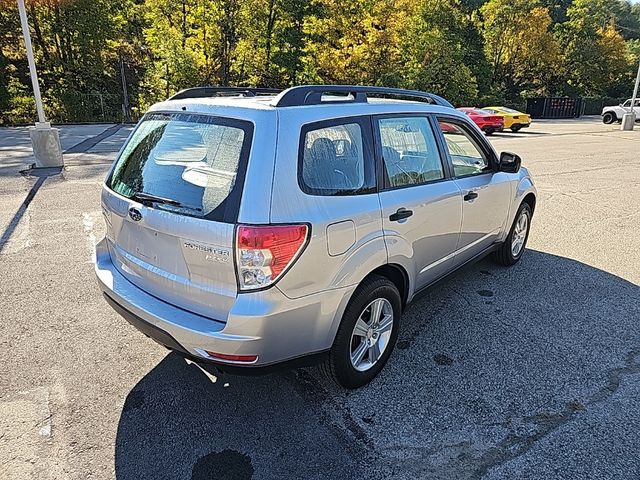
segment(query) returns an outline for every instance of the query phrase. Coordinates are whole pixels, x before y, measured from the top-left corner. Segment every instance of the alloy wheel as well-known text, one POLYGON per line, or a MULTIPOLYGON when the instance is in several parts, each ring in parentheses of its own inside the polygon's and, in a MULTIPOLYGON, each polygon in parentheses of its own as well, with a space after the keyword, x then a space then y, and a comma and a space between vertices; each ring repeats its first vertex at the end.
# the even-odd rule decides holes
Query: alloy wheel
POLYGON ((350 357, 352 366, 359 371, 366 371, 373 367, 380 359, 383 355, 389 344, 393 327, 394 317, 393 308, 390 302, 385 298, 377 298, 367 305, 363 310, 357 320, 352 333, 350 345, 350 357))
POLYGON ((515 225, 514 230, 512 236, 511 248, 511 252, 513 257, 518 257, 522 250, 527 236, 528 230, 529 221, 528 216, 524 210, 520 215, 515 225))

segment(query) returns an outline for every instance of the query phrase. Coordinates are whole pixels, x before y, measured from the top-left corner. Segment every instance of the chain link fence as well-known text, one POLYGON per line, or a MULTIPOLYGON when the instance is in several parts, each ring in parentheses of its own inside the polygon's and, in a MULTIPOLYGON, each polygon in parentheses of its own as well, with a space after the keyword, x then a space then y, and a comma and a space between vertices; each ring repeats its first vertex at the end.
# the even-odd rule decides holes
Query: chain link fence
POLYGON ((583 114, 588 115, 597 115, 601 114, 603 107, 608 106, 616 106, 621 104, 625 102, 628 98, 618 97, 583 97, 583 107, 584 109, 583 114))
MULTIPOLYGON (((137 121, 140 115, 137 107, 125 109, 122 94, 107 93, 98 91, 84 92, 68 89, 47 92, 42 96, 47 120, 57 124, 66 123, 117 123, 137 121)), ((21 125, 31 124, 37 120, 35 102, 32 93, 26 93, 13 96, 0 113, 0 126, 21 125)))
POLYGON ((136 118, 132 118, 132 111, 126 112, 124 107, 123 96, 119 94, 96 92, 85 93, 72 90, 67 90, 62 93, 57 100, 57 108, 53 108, 51 114, 51 120, 58 123, 89 122, 120 123, 120 122, 136 120, 136 118))

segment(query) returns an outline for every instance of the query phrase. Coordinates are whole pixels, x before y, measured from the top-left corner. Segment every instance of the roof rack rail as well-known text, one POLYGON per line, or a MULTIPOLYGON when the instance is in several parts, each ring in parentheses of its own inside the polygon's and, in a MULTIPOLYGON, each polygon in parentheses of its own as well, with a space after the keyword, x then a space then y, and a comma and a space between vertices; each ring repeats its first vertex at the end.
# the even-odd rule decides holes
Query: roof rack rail
POLYGON ((260 95, 272 95, 280 93, 282 89, 243 87, 229 87, 207 86, 195 87, 182 90, 169 98, 169 100, 174 100, 192 98, 201 98, 231 95, 241 95, 247 97, 254 97, 260 95))
POLYGON ((274 100, 273 105, 277 107, 302 106, 305 105, 316 105, 324 103, 367 103, 369 93, 378 96, 391 96, 412 98, 421 100, 441 106, 453 108, 452 104, 440 96, 431 93, 414 90, 408 90, 397 88, 392 88, 372 86, 337 85, 306 85, 300 86, 292 87, 280 93, 274 100), (347 94, 346 100, 327 100, 323 101, 322 96, 328 93, 347 94))

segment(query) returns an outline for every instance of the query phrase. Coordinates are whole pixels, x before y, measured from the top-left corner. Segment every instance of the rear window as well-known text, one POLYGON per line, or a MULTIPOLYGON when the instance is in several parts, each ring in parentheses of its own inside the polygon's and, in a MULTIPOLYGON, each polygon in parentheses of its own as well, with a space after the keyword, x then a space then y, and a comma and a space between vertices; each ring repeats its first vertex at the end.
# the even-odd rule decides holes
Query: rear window
POLYGON ((159 201, 151 201, 154 207, 185 215, 230 222, 236 221, 245 169, 254 128, 250 122, 200 115, 178 113, 172 114, 155 113, 146 115, 137 128, 118 159, 107 185, 116 192, 128 198, 145 197, 158 197, 159 201))

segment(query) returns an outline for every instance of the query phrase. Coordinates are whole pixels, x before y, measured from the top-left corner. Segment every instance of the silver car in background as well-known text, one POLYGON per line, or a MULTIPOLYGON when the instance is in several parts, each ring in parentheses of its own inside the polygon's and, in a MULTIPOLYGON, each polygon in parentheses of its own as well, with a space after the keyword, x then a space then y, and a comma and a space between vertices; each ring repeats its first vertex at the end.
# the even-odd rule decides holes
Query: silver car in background
POLYGON ((150 109, 126 142, 102 187, 102 207, 106 223, 106 237, 96 246, 96 275, 105 298, 114 309, 150 338, 200 363, 212 363, 230 372, 263 372, 275 367, 320 364, 338 383, 350 389, 364 385, 380 372, 393 350, 401 323, 402 310, 419 292, 458 268, 489 253, 502 265, 514 265, 523 254, 536 202, 536 191, 531 178, 515 153, 497 155, 478 128, 444 99, 429 93, 376 87, 326 86, 299 86, 277 93, 260 89, 202 87, 184 91, 150 109))

